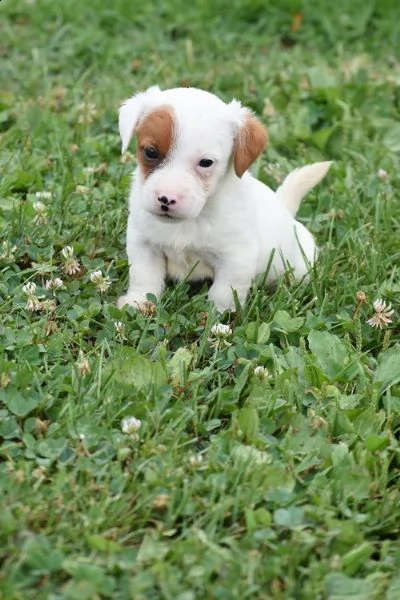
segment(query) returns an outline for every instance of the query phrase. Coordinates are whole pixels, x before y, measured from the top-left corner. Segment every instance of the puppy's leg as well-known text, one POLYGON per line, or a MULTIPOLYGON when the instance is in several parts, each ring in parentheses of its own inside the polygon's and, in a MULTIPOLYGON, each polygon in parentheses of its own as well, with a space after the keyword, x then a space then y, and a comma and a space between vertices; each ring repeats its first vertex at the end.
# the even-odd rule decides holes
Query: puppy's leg
POLYGON ((223 312, 226 310, 234 310, 234 299, 232 291, 235 290, 241 304, 244 304, 253 279, 255 275, 255 269, 249 267, 249 264, 244 265, 240 260, 236 263, 230 261, 229 264, 221 264, 215 271, 214 282, 209 291, 208 299, 214 303, 219 312, 223 312))
POLYGON ((147 299, 147 294, 151 294, 159 298, 163 290, 166 274, 165 257, 161 251, 147 244, 136 244, 129 248, 128 256, 130 264, 129 275, 129 286, 127 292, 117 300, 117 306, 120 308, 127 304, 147 313, 149 307, 149 303, 147 299))

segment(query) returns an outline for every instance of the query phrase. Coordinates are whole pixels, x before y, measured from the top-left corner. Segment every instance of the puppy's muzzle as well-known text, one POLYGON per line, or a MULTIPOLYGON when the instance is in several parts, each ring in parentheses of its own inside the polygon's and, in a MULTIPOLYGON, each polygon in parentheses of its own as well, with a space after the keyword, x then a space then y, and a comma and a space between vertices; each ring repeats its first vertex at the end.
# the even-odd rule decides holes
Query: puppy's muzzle
POLYGON ((176 204, 176 199, 167 197, 168 196, 163 195, 163 196, 158 197, 158 201, 160 204, 161 211, 165 213, 169 213, 170 207, 176 204))

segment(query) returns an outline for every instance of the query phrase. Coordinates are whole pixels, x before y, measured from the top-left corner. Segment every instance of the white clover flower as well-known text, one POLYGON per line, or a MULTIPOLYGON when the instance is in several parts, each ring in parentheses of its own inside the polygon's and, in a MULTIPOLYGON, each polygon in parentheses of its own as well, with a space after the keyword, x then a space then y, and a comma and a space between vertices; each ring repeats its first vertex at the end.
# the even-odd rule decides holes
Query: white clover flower
POLYGON ((48 299, 43 301, 40 304, 40 310, 42 310, 48 312, 52 312, 56 310, 57 305, 54 299, 48 299))
POLYGON ((267 452, 259 450, 254 447, 246 445, 239 445, 233 449, 232 454, 235 459, 241 462, 243 461, 248 464, 268 464, 272 461, 272 457, 267 452))
POLYGON ((229 325, 221 324, 223 323, 219 323, 214 325, 211 327, 211 334, 216 337, 223 338, 230 336, 232 334, 232 330, 229 325))
POLYGON ((96 172, 96 168, 91 166, 87 166, 82 169, 82 172, 87 175, 90 175, 95 173, 96 172))
POLYGON ((258 365, 260 366, 256 366, 254 370, 254 375, 258 377, 261 380, 263 380, 268 377, 269 374, 267 369, 265 367, 258 365))
POLYGON ((228 346, 232 345, 226 339, 232 334, 232 330, 229 325, 221 324, 223 323, 219 323, 213 325, 210 330, 211 336, 208 340, 214 348, 218 348, 222 346, 228 346))
MULTIPOLYGON (((50 200, 52 197, 52 193, 49 191, 39 191, 35 193, 35 196, 38 201, 39 200, 43 199, 44 200, 50 200)), ((41 202, 40 204, 42 204, 41 202)))
POLYGON ((125 335, 125 324, 121 321, 115 321, 114 324, 116 334, 116 338, 120 341, 123 341, 127 339, 125 335))
POLYGON ((58 331, 58 327, 57 322, 51 319, 50 319, 45 323, 44 327, 44 331, 46 336, 49 336, 57 332, 58 331))
POLYGON ((126 417, 122 420, 121 424, 121 428, 123 433, 130 434, 136 434, 139 430, 141 428, 142 422, 141 420, 134 417, 126 417))
POLYGON ((6 241, 3 241, 0 247, 0 259, 9 259, 13 260, 15 257, 15 252, 17 251, 17 247, 16 246, 12 246, 9 241, 5 240, 6 241))
POLYGON ((102 293, 106 292, 111 285, 111 281, 108 276, 103 276, 102 271, 98 270, 91 273, 90 278, 91 282, 96 284, 96 288, 98 292, 102 293))
POLYGON ((364 291, 360 290, 361 291, 357 291, 356 295, 356 299, 357 303, 362 304, 368 304, 367 297, 364 291))
POLYGON ((152 507, 157 510, 162 510, 167 509, 171 502, 171 497, 167 494, 158 494, 154 499, 152 503, 152 507))
POLYGON ((378 299, 373 302, 375 313, 371 318, 366 321, 370 326, 382 329, 391 323, 392 323, 393 319, 391 318, 394 312, 390 303, 388 304, 382 299, 378 299))
POLYGON ((80 272, 80 264, 74 256, 74 251, 72 246, 66 246, 60 251, 65 261, 63 268, 64 272, 69 275, 74 275, 80 272))
POLYGON ((72 246, 65 246, 61 251, 62 256, 66 259, 73 257, 74 253, 74 250, 72 246))
POLYGON ((55 277, 57 278, 51 279, 46 281, 45 286, 46 289, 51 290, 55 290, 61 288, 63 285, 63 281, 61 278, 55 277))
POLYGON ((34 223, 38 225, 43 224, 47 224, 48 222, 47 208, 46 207, 42 202, 38 200, 33 203, 33 208, 36 214, 33 220, 34 223))
POLYGON ((96 105, 92 102, 84 102, 79 104, 77 108, 79 113, 78 119, 78 123, 83 124, 90 124, 94 119, 97 115, 97 110, 96 105))
POLYGON ((76 184, 75 191, 78 193, 83 195, 88 193, 90 192, 90 188, 86 186, 78 184, 77 186, 76 184))
POLYGON ((388 178, 388 174, 387 171, 381 168, 380 168, 377 173, 379 179, 384 180, 388 178))
POLYGON ((65 264, 63 268, 65 273, 68 275, 74 275, 80 272, 80 266, 78 261, 74 258, 73 259, 69 259, 65 264))
POLYGON ((134 155, 131 153, 127 151, 119 159, 121 164, 127 164, 133 162, 134 158, 134 155))
POLYGON ((117 333, 123 333, 125 328, 125 326, 123 322, 121 321, 116 321, 115 323, 114 321, 114 326, 117 333))
POLYGON ((33 282, 29 282, 24 285, 23 284, 22 290, 26 295, 31 296, 29 295, 34 295, 36 291, 36 284, 33 282))
POLYGON ((97 291, 101 293, 105 293, 111 285, 111 281, 110 280, 107 275, 107 277, 104 277, 104 281, 98 284, 97 285, 97 291))
POLYGON ((38 200, 33 203, 33 209, 38 213, 45 213, 47 209, 45 205, 40 201, 38 200))
POLYGON ((189 462, 192 467, 196 468, 200 467, 203 463, 203 457, 199 452, 198 454, 194 454, 189 457, 189 462))
POLYGON ((30 311, 37 311, 41 310, 42 306, 41 303, 38 298, 34 295, 29 295, 27 299, 27 302, 25 308, 30 311))
POLYGON ((22 288, 23 293, 27 296, 27 302, 25 308, 30 311, 38 311, 42 309, 41 303, 36 295, 36 284, 33 282, 27 282, 22 288))
POLYGON ((89 361, 87 357, 83 355, 83 351, 80 351, 79 354, 78 361, 76 362, 76 366, 79 373, 83 376, 85 376, 91 373, 91 369, 89 361))
POLYGON ((103 279, 103 275, 101 270, 95 270, 97 271, 93 271, 90 275, 90 279, 93 283, 97 284, 98 283, 103 279))

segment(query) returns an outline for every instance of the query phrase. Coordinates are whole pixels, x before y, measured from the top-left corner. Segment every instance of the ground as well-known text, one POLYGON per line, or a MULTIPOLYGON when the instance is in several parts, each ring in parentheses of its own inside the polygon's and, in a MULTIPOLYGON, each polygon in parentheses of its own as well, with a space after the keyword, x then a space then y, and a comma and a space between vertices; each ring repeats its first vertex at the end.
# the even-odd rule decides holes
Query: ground
POLYGON ((167 2, 48 0, 2 0, 0 8, 0 372, 0 598, 7 600, 196 599, 395 600, 400 597, 400 549, 399 432, 400 422, 399 281, 400 25, 397 1, 363 1, 171 0, 167 2), (274 290, 254 289, 246 306, 221 321, 206 302, 206 286, 193 293, 186 283, 168 288, 154 315, 116 309, 115 300, 126 287, 128 270, 124 246, 127 194, 135 153, 121 157, 116 111, 122 99, 155 83, 161 86, 195 85, 215 92, 228 101, 235 96, 260 114, 270 133, 270 144, 254 171, 273 188, 291 168, 316 160, 335 160, 327 179, 308 196, 299 215, 315 235, 322 250, 310 284, 292 285, 289 277, 274 290))

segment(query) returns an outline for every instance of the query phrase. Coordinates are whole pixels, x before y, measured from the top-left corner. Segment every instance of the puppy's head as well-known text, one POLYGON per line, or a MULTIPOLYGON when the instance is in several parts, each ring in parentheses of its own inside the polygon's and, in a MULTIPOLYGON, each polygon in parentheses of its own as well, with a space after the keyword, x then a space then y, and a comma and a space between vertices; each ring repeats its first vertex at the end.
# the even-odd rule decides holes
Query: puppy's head
POLYGON ((162 91, 157 87, 151 87, 147 91, 137 94, 123 104, 120 110, 119 125, 123 152, 127 149, 133 134, 137 137, 138 174, 141 184, 141 197, 137 200, 142 203, 144 209, 158 216, 173 219, 187 219, 196 218, 227 176, 241 177, 263 150, 267 141, 267 132, 251 111, 235 100, 227 104, 212 94, 193 88, 179 88, 162 91))

